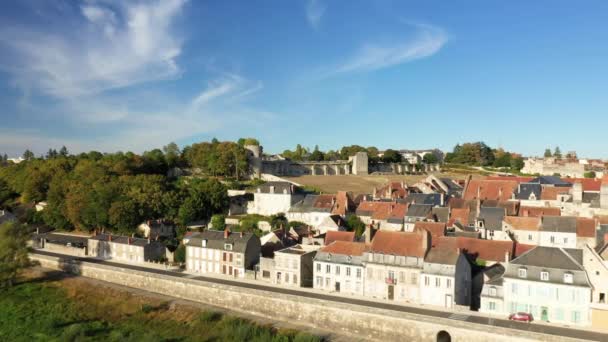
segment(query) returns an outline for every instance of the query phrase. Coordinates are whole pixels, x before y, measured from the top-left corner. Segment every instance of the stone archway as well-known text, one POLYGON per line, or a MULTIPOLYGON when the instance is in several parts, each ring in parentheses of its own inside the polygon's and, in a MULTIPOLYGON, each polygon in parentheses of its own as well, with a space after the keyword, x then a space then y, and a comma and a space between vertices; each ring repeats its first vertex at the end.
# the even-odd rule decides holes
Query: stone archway
POLYGON ((442 330, 443 331, 438 332, 436 339, 437 342, 451 342, 451 338, 450 334, 446 331, 442 330))

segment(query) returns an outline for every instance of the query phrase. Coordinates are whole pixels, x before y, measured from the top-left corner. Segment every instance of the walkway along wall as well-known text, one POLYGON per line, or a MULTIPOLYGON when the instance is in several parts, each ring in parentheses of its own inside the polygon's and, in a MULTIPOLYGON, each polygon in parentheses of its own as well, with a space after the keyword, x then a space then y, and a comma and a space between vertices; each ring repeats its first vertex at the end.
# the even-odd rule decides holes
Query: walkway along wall
POLYGON ((253 289, 157 274, 118 267, 37 254, 31 254, 31 259, 39 262, 42 267, 64 271, 83 276, 129 287, 136 288, 211 305, 275 320, 286 321, 333 331, 361 339, 389 341, 436 341, 439 332, 444 331, 450 334, 452 341, 507 341, 511 342, 528 341, 574 341, 573 339, 472 323, 350 304, 253 289))

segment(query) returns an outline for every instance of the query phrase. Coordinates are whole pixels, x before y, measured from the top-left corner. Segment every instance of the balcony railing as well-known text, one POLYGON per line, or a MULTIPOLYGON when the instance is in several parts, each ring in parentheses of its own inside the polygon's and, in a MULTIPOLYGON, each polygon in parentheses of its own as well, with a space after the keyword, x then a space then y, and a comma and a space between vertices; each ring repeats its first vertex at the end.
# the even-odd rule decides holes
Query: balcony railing
POLYGON ((385 279, 386 283, 387 284, 391 285, 395 285, 397 284, 397 280, 394 278, 387 278, 385 279))

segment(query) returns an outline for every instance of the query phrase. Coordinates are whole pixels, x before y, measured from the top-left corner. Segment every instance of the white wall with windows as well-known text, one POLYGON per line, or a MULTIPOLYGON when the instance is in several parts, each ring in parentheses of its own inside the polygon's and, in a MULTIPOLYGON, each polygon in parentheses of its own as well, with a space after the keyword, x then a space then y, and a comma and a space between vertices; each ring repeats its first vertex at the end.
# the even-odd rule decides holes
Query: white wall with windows
POLYGON ((345 264, 328 262, 314 261, 314 279, 313 288, 330 292, 336 292, 364 296, 364 267, 360 265, 345 264))
POLYGON ((454 304, 454 277, 452 276, 428 274, 422 273, 420 281, 420 303, 424 305, 430 305, 447 308, 452 308, 454 304))

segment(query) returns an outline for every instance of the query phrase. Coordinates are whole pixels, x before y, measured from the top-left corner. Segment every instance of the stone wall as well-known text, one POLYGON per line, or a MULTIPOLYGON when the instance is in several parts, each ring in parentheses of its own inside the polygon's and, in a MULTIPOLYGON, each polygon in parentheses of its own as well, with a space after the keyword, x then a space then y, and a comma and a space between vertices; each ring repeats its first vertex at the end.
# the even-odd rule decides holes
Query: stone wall
POLYGON ((180 278, 85 262, 73 262, 66 259, 36 254, 32 254, 31 258, 38 261, 43 267, 57 269, 84 276, 125 286, 168 295, 274 320, 281 320, 332 331, 359 339, 390 341, 436 341, 438 332, 445 331, 451 335, 452 341, 507 341, 511 342, 526 341, 575 341, 561 336, 545 335, 493 326, 478 325, 473 323, 388 310, 338 302, 330 302, 318 299, 188 279, 180 278))

